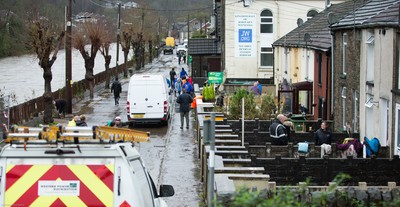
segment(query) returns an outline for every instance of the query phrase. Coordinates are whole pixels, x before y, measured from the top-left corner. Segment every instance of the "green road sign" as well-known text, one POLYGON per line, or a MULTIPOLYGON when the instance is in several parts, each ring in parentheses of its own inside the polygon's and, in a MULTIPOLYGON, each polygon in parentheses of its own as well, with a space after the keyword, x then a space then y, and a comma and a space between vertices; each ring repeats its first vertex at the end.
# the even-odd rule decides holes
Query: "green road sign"
POLYGON ((208 72, 208 83, 212 84, 211 83, 221 84, 223 81, 223 72, 208 72))

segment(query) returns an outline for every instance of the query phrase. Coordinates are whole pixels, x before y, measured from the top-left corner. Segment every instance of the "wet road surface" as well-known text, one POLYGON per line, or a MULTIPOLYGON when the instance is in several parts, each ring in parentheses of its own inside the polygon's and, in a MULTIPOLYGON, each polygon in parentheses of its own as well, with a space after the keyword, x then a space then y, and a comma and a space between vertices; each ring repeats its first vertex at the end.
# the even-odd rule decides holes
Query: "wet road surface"
MULTIPOLYGON (((175 112, 175 107, 173 104, 171 118, 167 127, 155 124, 143 124, 135 125, 134 129, 151 132, 151 137, 150 142, 140 143, 134 145, 140 153, 145 164, 156 185, 165 184, 173 185, 175 190, 174 197, 164 198, 168 205, 173 207, 178 206, 199 206, 200 202, 199 195, 201 188, 200 180, 198 175, 200 171, 199 162, 197 158, 197 146, 195 139, 192 121, 189 129, 180 129, 180 114, 175 112)), ((104 84, 96 86, 97 91, 93 100, 84 100, 79 102, 74 105, 73 110, 74 114, 85 114, 87 118, 87 122, 89 126, 96 125, 105 125, 116 116, 120 116, 123 121, 127 121, 125 105, 129 82, 129 78, 121 78, 122 90, 120 104, 116 106, 111 92, 104 89, 104 84)), ((158 73, 169 74, 171 66, 176 66, 179 72, 181 67, 177 63, 175 56, 165 56, 161 55, 160 60, 146 66, 145 70, 141 70, 140 73, 158 73)), ((193 114, 190 114, 190 120, 193 120, 193 114)), ((188 66, 184 65, 185 69, 188 66)))

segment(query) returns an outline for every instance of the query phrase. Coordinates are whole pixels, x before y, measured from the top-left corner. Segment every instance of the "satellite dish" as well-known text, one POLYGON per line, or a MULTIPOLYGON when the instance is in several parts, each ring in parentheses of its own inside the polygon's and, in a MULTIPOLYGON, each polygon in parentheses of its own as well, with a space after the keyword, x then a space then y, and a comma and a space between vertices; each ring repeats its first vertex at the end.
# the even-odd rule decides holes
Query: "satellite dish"
POLYGON ((338 22, 338 19, 333 12, 329 12, 328 15, 328 22, 330 25, 334 24, 338 22))
POLYGON ((299 27, 302 25, 303 25, 304 21, 300 18, 298 18, 297 21, 298 28, 299 27))
POLYGON ((305 33, 304 36, 304 41, 307 42, 311 42, 311 35, 309 33, 305 33))

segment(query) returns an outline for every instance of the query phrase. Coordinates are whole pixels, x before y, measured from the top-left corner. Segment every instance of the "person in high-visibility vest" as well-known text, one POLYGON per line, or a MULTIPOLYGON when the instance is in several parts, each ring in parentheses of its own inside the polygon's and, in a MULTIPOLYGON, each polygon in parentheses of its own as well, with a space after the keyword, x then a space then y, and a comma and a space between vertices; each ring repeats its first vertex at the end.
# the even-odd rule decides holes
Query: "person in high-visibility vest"
POLYGON ((191 104, 191 108, 194 109, 197 107, 197 102, 196 101, 197 99, 201 99, 204 97, 200 95, 197 95, 194 99, 192 103, 191 104))

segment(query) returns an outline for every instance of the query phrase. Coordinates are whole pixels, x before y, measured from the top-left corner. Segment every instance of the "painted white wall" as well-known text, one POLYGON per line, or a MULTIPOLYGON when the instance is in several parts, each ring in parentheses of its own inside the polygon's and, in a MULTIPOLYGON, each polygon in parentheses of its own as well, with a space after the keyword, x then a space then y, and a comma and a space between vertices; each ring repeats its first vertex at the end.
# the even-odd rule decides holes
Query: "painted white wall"
POLYGON ((374 29, 374 38, 375 36, 374 45, 374 80, 373 78, 374 86, 372 87, 366 85, 367 74, 366 67, 368 63, 367 52, 367 46, 366 41, 369 36, 367 32, 371 30, 363 30, 362 35, 360 65, 360 126, 360 137, 366 136, 369 138, 377 137, 379 139, 382 146, 390 146, 390 145, 392 126, 393 113, 392 108, 392 96, 391 92, 392 84, 392 72, 394 64, 393 60, 395 48, 393 48, 393 41, 396 34, 393 29, 386 29, 384 35, 381 29, 374 29), (367 108, 364 103, 368 100, 367 94, 374 94, 374 101, 377 101, 371 109, 367 108), (383 116, 381 115, 387 112, 387 116, 383 116))
MULTIPOLYGON (((237 0, 226 0, 225 5, 225 43, 225 58, 226 62, 225 69, 227 78, 273 78, 273 67, 260 67, 260 47, 272 47, 272 43, 297 27, 297 19, 301 18, 306 21, 307 12, 313 9, 319 12, 325 9, 325 1, 321 0, 307 0, 309 1, 299 0, 286 1, 280 0, 274 0, 253 1, 250 7, 244 7, 242 2, 238 2, 237 0), (235 56, 235 33, 236 28, 235 21, 235 14, 255 14, 256 16, 255 38, 256 46, 255 50, 256 54, 254 57, 241 57, 239 58, 235 56), (270 34, 260 34, 260 13, 265 9, 269 9, 273 15, 273 27, 274 33, 270 34)), ((275 54, 275 63, 282 64, 282 53, 277 56, 275 54)), ((343 1, 331 1, 331 3, 338 3, 343 1)), ((277 67, 282 68, 282 65, 278 65, 277 67)))

